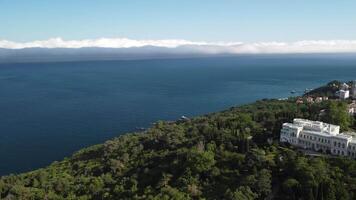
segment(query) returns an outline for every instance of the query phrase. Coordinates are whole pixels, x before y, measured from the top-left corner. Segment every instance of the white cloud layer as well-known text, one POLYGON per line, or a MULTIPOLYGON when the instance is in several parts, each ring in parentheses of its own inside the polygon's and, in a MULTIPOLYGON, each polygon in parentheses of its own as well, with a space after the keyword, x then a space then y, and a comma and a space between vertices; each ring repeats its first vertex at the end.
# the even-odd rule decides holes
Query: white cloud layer
POLYGON ((41 40, 29 42, 16 42, 5 40, 0 40, 0 48, 11 49, 38 48, 80 48, 91 47, 114 48, 126 48, 150 46, 170 48, 172 49, 177 48, 184 48, 185 52, 189 50, 200 53, 214 54, 225 53, 239 54, 240 53, 311 53, 356 52, 356 40, 316 40, 300 41, 288 43, 282 42, 261 42, 257 43, 227 42, 205 42, 203 41, 197 42, 185 40, 136 40, 124 38, 107 38, 78 40, 64 40, 61 38, 54 38, 46 40, 41 40))

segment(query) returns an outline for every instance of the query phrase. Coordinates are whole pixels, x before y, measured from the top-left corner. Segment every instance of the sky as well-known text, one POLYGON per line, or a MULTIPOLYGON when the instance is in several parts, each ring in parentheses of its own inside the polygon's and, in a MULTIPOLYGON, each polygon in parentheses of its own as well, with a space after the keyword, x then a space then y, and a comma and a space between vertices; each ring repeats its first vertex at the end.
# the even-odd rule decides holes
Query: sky
POLYGON ((27 42, 35 40, 46 40, 50 38, 61 38, 65 40, 76 40, 106 38, 128 38, 138 40, 182 39, 192 41, 219 42, 269 42, 273 41, 284 42, 294 42, 304 40, 356 40, 356 0, 343 0, 339 1, 331 0, 239 0, 146 0, 51 0, 0 0, 0 40, 5 40, 17 42, 27 42))

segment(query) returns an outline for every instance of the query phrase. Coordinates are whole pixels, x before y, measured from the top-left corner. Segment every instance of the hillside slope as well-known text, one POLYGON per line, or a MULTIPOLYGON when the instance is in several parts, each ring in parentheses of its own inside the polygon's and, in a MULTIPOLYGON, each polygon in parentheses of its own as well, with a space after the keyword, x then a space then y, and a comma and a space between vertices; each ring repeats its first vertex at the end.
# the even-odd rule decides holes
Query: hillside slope
POLYGON ((306 199, 354 199, 356 190, 356 161, 344 158, 332 158, 324 157, 314 158, 305 156, 290 147, 279 145, 278 140, 281 124, 297 117, 319 120, 319 110, 330 108, 330 101, 317 104, 296 104, 294 99, 284 100, 264 100, 251 104, 188 120, 171 123, 165 122, 158 122, 150 129, 142 133, 130 133, 108 141, 104 143, 81 150, 70 157, 42 169, 18 175, 5 176, 0 179, 0 199, 161 199, 306 199))

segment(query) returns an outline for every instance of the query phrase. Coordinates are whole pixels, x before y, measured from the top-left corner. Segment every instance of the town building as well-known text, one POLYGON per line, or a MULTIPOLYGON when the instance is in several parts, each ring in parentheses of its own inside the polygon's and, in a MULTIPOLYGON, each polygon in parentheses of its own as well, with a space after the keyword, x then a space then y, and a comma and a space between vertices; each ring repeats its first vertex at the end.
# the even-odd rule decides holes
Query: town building
POLYGON ((331 153, 332 155, 347 156, 354 158, 356 158, 356 133, 340 133, 340 126, 325 123, 318 121, 314 121, 303 119, 295 118, 292 123, 284 123, 280 135, 280 141, 289 143, 294 146, 315 151, 320 151, 326 153, 331 153))
POLYGON ((310 97, 310 96, 306 98, 307 103, 314 103, 314 101, 313 97, 310 97))
POLYGON ((350 95, 349 90, 339 90, 338 93, 339 98, 342 99, 347 99, 350 97, 349 93, 350 95))
POLYGON ((356 103, 355 99, 352 103, 348 104, 347 110, 350 115, 353 116, 356 114, 356 103))
POLYGON ((342 90, 349 90, 349 85, 345 83, 343 83, 340 88, 342 90))
POLYGON ((303 104, 304 103, 303 98, 299 97, 296 101, 297 104, 303 104))
POLYGON ((321 97, 316 97, 315 100, 316 103, 319 103, 323 101, 323 98, 321 97))

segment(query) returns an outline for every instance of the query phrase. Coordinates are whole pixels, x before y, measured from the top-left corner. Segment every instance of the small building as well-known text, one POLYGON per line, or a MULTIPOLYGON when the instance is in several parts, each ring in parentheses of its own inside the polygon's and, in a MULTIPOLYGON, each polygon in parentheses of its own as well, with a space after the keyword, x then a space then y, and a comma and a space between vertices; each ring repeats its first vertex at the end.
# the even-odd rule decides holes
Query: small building
POLYGON ((303 98, 298 98, 296 101, 297 104, 303 104, 304 103, 303 98))
POLYGON ((348 99, 350 95, 349 94, 349 90, 339 90, 338 93, 339 98, 342 99, 348 99))
POLYGON ((306 101, 309 103, 314 103, 314 101, 313 97, 307 97, 306 101))
POLYGON ((347 110, 348 108, 348 113, 352 116, 354 116, 356 113, 356 103, 354 100, 350 105, 349 103, 347 110))
POLYGON ((321 97, 316 97, 315 100, 316 103, 319 103, 323 101, 323 98, 321 97))
POLYGON ((328 97, 326 96, 324 96, 322 97, 323 101, 327 101, 328 99, 328 97))

